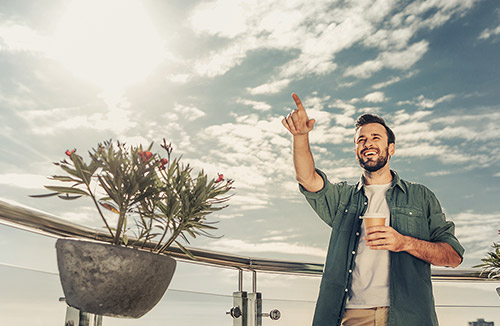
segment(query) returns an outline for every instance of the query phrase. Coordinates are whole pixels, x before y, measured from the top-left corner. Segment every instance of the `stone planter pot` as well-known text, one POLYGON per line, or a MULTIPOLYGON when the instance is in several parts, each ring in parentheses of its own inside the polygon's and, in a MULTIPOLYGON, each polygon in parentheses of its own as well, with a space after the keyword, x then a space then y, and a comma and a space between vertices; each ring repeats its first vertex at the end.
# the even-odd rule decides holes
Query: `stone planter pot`
POLYGON ((175 271, 176 261, 169 256, 154 254, 146 251, 103 243, 68 239, 59 239, 56 243, 57 258, 60 278, 67 304, 82 311, 105 316, 132 318, 139 318, 152 309, 160 300, 168 287, 175 271))

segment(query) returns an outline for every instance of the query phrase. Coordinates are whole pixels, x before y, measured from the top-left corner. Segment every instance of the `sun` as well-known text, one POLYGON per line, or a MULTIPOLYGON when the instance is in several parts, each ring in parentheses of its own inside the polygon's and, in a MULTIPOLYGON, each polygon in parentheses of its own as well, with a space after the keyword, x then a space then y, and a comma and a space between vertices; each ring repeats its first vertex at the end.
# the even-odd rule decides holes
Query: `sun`
POLYGON ((54 40, 53 52, 58 61, 79 77, 104 89, 122 89, 127 86, 144 79, 161 63, 166 54, 164 42, 153 26, 152 22, 138 0, 74 0, 69 4, 58 25, 54 40))

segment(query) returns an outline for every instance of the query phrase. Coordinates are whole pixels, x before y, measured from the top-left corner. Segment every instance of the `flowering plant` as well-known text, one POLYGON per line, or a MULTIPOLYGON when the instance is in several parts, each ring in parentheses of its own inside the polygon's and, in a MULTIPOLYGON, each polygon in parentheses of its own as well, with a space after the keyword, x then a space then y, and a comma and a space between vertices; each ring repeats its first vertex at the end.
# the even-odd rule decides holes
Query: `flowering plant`
MULTIPOLYGON (((496 278, 500 277, 500 243, 496 243, 494 242, 491 247, 494 250, 487 253, 485 258, 481 259, 483 263, 472 267, 476 268, 483 268, 482 273, 488 273, 488 278, 496 278)), ((500 235, 500 229, 499 232, 500 235)))
POLYGON ((133 243, 144 244, 155 238, 159 238, 152 252, 163 253, 171 244, 176 243, 182 251, 193 258, 192 254, 177 240, 180 236, 189 245, 188 235, 195 239, 197 235, 213 237, 208 231, 216 229, 211 222, 207 221, 205 216, 228 206, 224 204, 232 196, 225 196, 232 187, 233 180, 224 180, 223 174, 218 174, 217 179, 209 179, 202 169, 195 177, 191 167, 180 163, 180 157, 171 159, 172 147, 163 140, 162 148, 166 151, 166 158, 151 152, 153 142, 145 150, 140 146, 127 147, 124 143, 108 141, 98 144, 97 148, 89 151, 90 159, 88 163, 74 150, 65 151, 68 158, 56 163, 67 175, 53 175, 49 179, 68 184, 70 186, 44 186, 53 193, 32 196, 37 197, 57 196, 62 199, 71 200, 86 196, 90 197, 110 236, 110 242, 117 245, 129 245, 131 241, 127 234, 130 229, 130 217, 135 223, 133 243), (112 213, 117 214, 117 218, 108 217, 112 213))

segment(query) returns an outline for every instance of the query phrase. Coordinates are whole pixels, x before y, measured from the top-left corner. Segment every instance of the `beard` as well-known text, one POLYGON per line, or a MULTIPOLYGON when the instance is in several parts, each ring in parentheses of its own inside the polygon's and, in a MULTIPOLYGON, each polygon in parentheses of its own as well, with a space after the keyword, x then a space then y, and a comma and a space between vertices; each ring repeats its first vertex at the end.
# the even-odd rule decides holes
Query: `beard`
POLYGON ((389 158, 389 149, 387 146, 385 153, 381 152, 379 152, 379 158, 375 161, 368 159, 364 159, 362 155, 358 157, 358 162, 361 167, 367 171, 371 172, 375 172, 379 170, 385 166, 386 165, 389 158))

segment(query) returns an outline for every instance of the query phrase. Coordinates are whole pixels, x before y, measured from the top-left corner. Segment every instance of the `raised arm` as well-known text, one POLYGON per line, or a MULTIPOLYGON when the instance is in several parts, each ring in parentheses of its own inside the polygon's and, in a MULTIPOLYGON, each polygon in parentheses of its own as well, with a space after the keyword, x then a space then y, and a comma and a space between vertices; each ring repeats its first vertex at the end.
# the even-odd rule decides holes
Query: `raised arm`
POLYGON ((321 177, 315 170, 314 160, 310 148, 308 135, 313 128, 315 121, 314 119, 309 119, 299 97, 294 93, 292 96, 297 107, 295 110, 282 120, 282 123, 287 130, 293 135, 293 155, 296 178, 299 183, 307 190, 311 192, 316 192, 322 189, 324 185, 323 179, 321 177))

